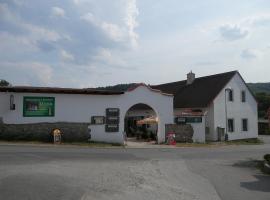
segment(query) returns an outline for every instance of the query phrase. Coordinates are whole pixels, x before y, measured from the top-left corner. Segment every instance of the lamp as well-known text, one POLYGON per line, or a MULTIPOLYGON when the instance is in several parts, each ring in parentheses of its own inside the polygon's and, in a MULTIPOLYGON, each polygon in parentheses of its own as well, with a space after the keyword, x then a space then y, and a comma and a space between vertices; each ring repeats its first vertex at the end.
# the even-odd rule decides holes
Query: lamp
POLYGON ((226 129, 225 137, 225 141, 228 141, 228 126, 227 111, 227 94, 226 96, 227 92, 228 91, 232 91, 232 88, 230 87, 226 88, 225 89, 225 118, 226 126, 225 131, 226 129))

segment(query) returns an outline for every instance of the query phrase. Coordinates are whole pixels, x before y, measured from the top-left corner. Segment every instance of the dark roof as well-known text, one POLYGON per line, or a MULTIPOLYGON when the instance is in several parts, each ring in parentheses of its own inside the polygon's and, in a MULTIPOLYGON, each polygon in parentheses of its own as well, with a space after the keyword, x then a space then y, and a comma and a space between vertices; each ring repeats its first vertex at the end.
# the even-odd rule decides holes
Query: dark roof
POLYGON ((13 86, 9 87, 0 87, 0 92, 8 92, 27 93, 47 93, 66 94, 78 94, 97 95, 119 95, 124 93, 125 92, 113 91, 100 90, 92 89, 88 89, 90 88, 85 89, 67 88, 46 87, 39 87, 21 86, 13 86))
POLYGON ((202 77, 196 78, 192 84, 188 85, 186 84, 186 80, 175 82, 163 84, 159 85, 151 86, 152 88, 161 90, 161 91, 166 93, 170 93, 174 95, 174 108, 190 108, 207 107, 214 99, 225 86, 238 71, 229 72, 202 77))

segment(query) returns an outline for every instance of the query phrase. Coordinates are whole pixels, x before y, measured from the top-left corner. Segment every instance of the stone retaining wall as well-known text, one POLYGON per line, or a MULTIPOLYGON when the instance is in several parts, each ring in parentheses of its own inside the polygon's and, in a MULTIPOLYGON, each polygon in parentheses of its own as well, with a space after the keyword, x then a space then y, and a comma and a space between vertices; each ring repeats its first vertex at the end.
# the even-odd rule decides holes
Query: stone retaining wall
POLYGON ((175 138, 176 142, 193 142, 192 137, 194 132, 192 126, 189 124, 166 124, 165 128, 166 134, 170 132, 176 133, 175 134, 175 138))
POLYGON ((0 123, 0 140, 15 140, 34 141, 53 142, 52 131, 57 128, 61 130, 62 134, 62 140, 68 142, 79 142, 88 141, 90 135, 88 129, 89 123, 74 123, 60 122, 55 123, 45 123, 23 124, 6 124, 0 123))

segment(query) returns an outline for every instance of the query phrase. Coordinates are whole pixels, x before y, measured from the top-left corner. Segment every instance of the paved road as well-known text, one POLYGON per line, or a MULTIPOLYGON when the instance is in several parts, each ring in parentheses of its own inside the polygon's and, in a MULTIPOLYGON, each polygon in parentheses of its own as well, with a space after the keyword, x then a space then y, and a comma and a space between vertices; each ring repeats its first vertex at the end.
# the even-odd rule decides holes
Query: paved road
POLYGON ((199 199, 206 200, 216 200, 220 199, 229 200, 270 200, 270 176, 265 175, 255 168, 252 160, 261 159, 264 154, 270 151, 270 145, 242 146, 231 146, 215 148, 188 148, 166 149, 95 149, 72 147, 51 147, 8 145, 1 144, 0 149, 0 200, 37 200, 41 199, 48 200, 67 200, 71 199, 92 200, 98 199, 105 200, 138 200, 142 199, 181 200, 199 199))

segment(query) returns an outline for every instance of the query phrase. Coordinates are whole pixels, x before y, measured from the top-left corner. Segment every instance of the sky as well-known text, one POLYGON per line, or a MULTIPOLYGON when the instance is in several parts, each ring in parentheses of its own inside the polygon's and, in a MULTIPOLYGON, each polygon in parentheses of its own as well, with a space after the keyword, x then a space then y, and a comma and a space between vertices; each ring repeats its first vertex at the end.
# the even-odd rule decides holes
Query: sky
POLYGON ((124 83, 143 82, 147 84, 156 84, 177 81, 186 79, 186 74, 192 70, 198 77, 235 70, 239 71, 247 82, 270 82, 270 0, 218 0, 86 0, 0 0, 0 79, 4 79, 15 85, 62 87, 72 87, 76 88, 104 86, 124 83))

